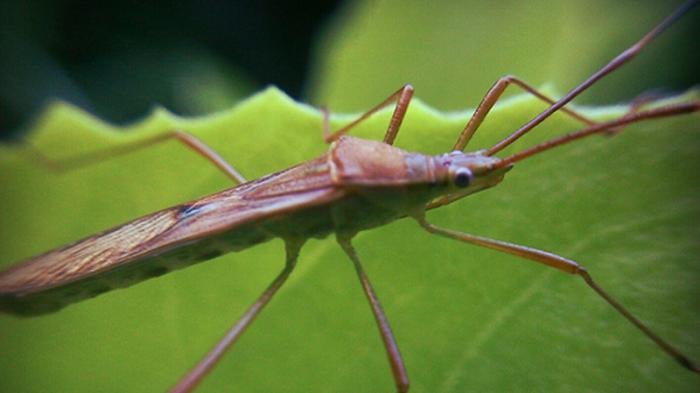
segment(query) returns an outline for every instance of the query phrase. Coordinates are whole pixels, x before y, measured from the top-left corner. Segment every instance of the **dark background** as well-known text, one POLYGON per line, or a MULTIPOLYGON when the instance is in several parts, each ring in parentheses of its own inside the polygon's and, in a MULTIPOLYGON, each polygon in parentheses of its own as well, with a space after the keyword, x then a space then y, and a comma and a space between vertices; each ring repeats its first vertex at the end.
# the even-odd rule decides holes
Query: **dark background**
POLYGON ((241 98, 268 84, 276 85, 293 97, 298 98, 305 78, 310 48, 314 35, 324 21, 338 6, 338 1, 299 4, 291 1, 253 1, 249 2, 185 1, 170 4, 129 0, 89 2, 69 1, 38 1, 8 0, 0 4, 0 134, 5 136, 23 127, 52 98, 62 98, 111 122, 124 123, 140 118, 156 103, 182 115, 193 115, 217 109, 227 102, 201 104, 181 99, 187 95, 187 81, 197 83, 229 83, 228 78, 235 74, 239 80, 232 84, 223 102, 241 98), (202 78, 193 81, 186 78, 202 78))
MULTIPOLYGON (((230 107, 233 103, 270 84, 276 85, 292 97, 304 100, 304 86, 309 80, 311 53, 320 33, 333 16, 352 8, 340 1, 311 2, 275 1, 228 2, 208 1, 155 2, 122 0, 118 1, 82 2, 66 0, 50 1, 5 0, 0 3, 0 138, 15 134, 28 127, 33 116, 52 99, 64 99, 111 123, 124 124, 143 118, 154 105, 161 105, 179 115, 198 115, 230 107)), ((671 70, 658 69, 653 72, 674 74, 673 83, 662 82, 663 87, 669 91, 682 90, 697 83, 697 53, 675 53, 687 65, 671 70)), ((693 18, 691 31, 698 32, 696 9, 693 18)), ((688 22, 675 30, 688 29, 688 22)), ((471 105, 460 101, 459 108, 471 105)))

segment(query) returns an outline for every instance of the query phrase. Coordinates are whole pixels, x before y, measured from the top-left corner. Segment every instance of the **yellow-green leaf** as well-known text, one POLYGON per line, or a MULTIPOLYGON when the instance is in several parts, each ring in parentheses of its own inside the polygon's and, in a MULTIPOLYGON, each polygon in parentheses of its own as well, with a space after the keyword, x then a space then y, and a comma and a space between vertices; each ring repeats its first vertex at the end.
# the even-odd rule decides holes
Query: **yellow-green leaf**
MULTIPOLYGON (((526 261, 431 236, 406 219, 359 235, 355 243, 387 311, 409 370, 415 391, 505 391, 522 389, 564 391, 580 387, 601 391, 650 386, 654 391, 691 391, 697 381, 615 313, 578 279, 526 261)), ((429 214, 440 225, 551 250, 581 262, 609 290, 663 336, 699 359, 697 298, 700 272, 696 259, 698 252, 698 115, 638 125, 613 138, 595 137, 520 163, 500 186, 429 214)), ((26 319, 0 315, 0 380, 5 391, 162 391, 176 381, 221 335, 283 266, 283 248, 278 240, 73 305, 55 314, 26 319)), ((311 241, 302 252, 298 270, 247 334, 202 386, 202 391, 291 392, 391 391, 392 381, 374 322, 349 262, 331 239, 311 241)), ((172 142, 61 175, 46 170, 21 146, 3 147, 0 156, 2 219, 0 243, 2 267, 152 211, 228 187, 227 178, 176 142, 172 142)), ((202 118, 182 120, 160 109, 143 121, 121 130, 62 103, 51 106, 38 120, 29 140, 44 154, 57 158, 122 144, 173 128, 186 129, 209 143, 251 179, 321 154, 326 149, 320 138, 321 114, 271 88, 227 111, 202 118)), ((396 143, 405 148, 434 154, 449 149, 470 113, 444 114, 415 101, 396 143)), ((521 96, 499 105, 470 148, 487 147, 543 107, 533 98, 521 96)), ((579 127, 573 120, 558 114, 515 148, 579 127)), ((390 113, 385 111, 359 128, 356 135, 380 139, 390 113)), ((624 107, 588 108, 597 119, 621 115, 624 107)), ((336 125, 351 118, 338 115, 336 125)))

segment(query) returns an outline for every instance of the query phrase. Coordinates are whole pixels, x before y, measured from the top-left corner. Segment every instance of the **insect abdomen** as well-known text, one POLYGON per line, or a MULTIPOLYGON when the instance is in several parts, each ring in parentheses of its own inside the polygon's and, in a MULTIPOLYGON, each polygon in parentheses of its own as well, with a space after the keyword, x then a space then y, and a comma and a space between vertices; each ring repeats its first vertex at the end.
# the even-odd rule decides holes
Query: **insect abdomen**
POLYGON ((214 258, 231 251, 243 248, 269 240, 270 236, 251 228, 247 228, 246 235, 239 239, 243 244, 227 243, 226 234, 179 245, 169 250, 162 250, 149 256, 141 256, 138 261, 132 263, 126 262, 110 270, 58 286, 27 293, 23 293, 19 291, 4 293, 0 292, 0 311, 11 313, 23 316, 31 316, 54 312, 70 304, 93 297, 115 289, 128 287, 142 281, 163 275, 172 271, 214 258))

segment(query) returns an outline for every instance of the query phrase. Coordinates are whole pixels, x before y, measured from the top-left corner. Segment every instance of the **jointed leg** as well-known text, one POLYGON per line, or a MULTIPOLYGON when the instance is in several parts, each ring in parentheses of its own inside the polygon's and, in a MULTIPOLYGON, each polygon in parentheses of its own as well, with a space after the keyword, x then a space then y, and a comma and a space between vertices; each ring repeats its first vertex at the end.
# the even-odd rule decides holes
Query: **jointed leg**
POLYGON ((438 227, 426 221, 423 214, 415 217, 419 224, 430 233, 492 249, 527 259, 547 265, 568 273, 579 275, 591 288, 630 322, 638 328, 653 341, 664 351, 686 368, 695 372, 700 372, 700 368, 687 357, 681 353, 655 333, 600 287, 592 278, 584 267, 571 260, 552 253, 506 242, 472 235, 438 227))
POLYGON ((58 160, 48 157, 32 146, 28 145, 32 154, 39 159, 42 164, 55 171, 67 171, 94 164, 107 159, 123 155, 169 140, 174 139, 182 143, 212 163, 238 184, 246 182, 246 179, 231 165, 217 153, 202 141, 196 137, 188 133, 179 130, 175 130, 146 139, 108 149, 88 153, 74 157, 58 160))
POLYGON ((282 271, 255 302, 254 302, 244 314, 229 330, 223 338, 207 353, 205 357, 180 380, 176 386, 171 389, 170 393, 178 393, 191 392, 198 384, 213 368, 226 352, 241 336, 288 278, 295 266, 301 246, 303 242, 289 239, 286 243, 286 265, 282 271))
POLYGON ((322 108, 324 118, 323 133, 324 140, 329 143, 351 130, 355 126, 375 113, 396 101, 396 106, 391 118, 390 123, 383 140, 387 144, 392 145, 395 139, 407 110, 409 104, 413 95, 413 87, 407 84, 398 90, 382 102, 371 109, 349 124, 332 133, 329 124, 329 112, 324 108, 322 108))
MULTIPOLYGON (((488 91, 478 106, 456 142, 453 149, 461 151, 465 148, 472 137, 494 105, 499 99, 507 87, 511 84, 515 85, 552 106, 556 101, 545 95, 525 82, 511 75, 498 79, 494 85, 488 91)), ((563 107, 561 111, 588 125, 596 124, 593 120, 589 119, 582 114, 569 108, 563 107)))
POLYGON ((408 376, 398 347, 387 318, 376 295, 356 253, 349 239, 338 238, 338 242, 352 261, 371 307, 385 347, 398 393, 403 393, 408 392, 409 384, 408 376))

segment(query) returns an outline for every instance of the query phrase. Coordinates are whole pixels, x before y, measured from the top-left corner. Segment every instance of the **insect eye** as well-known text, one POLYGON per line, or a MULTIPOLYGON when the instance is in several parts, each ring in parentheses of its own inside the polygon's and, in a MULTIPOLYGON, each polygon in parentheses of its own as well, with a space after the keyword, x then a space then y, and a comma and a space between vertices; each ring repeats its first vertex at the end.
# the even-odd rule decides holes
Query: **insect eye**
POLYGON ((463 188, 468 187, 471 183, 473 179, 473 176, 470 170, 465 168, 461 168, 456 172, 454 180, 454 184, 458 187, 463 188))

